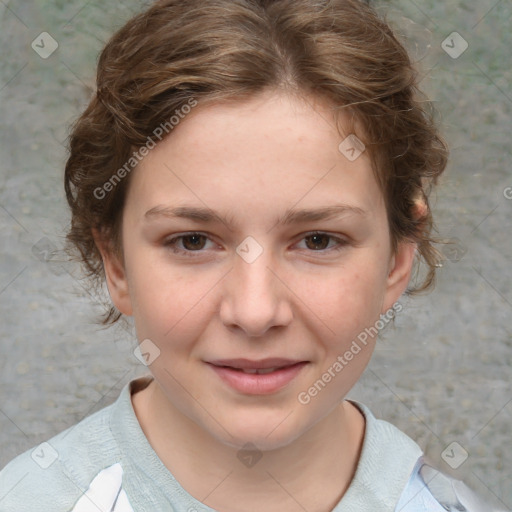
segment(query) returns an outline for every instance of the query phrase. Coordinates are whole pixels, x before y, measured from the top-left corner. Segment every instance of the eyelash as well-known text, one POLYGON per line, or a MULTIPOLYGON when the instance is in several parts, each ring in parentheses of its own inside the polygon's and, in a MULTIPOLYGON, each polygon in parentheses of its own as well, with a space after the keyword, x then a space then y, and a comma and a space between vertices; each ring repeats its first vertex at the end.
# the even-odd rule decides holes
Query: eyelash
MULTIPOLYGON (((176 254, 183 255, 187 257, 196 257, 194 253, 200 253, 205 252, 202 250, 197 250, 195 251, 180 249, 176 247, 178 241, 188 237, 197 236, 203 236, 208 238, 208 236, 200 232, 192 232, 177 236, 165 241, 164 246, 170 248, 176 254)), ((317 231, 306 234, 301 240, 318 235, 326 235, 330 240, 334 241, 338 244, 335 248, 316 250, 309 250, 309 252, 322 254, 333 251, 339 251, 349 244, 349 242, 343 239, 324 232, 317 231)))

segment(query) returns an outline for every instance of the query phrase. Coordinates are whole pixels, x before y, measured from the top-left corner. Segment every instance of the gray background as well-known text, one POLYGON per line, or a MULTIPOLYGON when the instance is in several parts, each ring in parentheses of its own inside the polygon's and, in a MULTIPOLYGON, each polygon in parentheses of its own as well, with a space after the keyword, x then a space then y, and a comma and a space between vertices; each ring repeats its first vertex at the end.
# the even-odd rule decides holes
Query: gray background
MULTIPOLYGON (((503 194, 512 184, 510 141, 512 101, 511 0, 484 0, 479 2, 395 0, 376 4, 384 9, 427 74, 421 85, 435 102, 452 154, 440 188, 432 198, 440 236, 459 239, 439 270, 437 287, 431 294, 402 300, 405 308, 392 327, 386 329, 366 373, 348 396, 367 404, 377 416, 392 422, 416 440, 441 469, 467 482, 486 498, 498 500, 502 508, 512 510, 511 371, 512 354, 511 227, 512 201, 503 194), (444 51, 441 43, 455 30, 467 41, 469 48, 455 60, 444 51), (465 449, 470 457, 455 469, 440 456, 451 442, 460 444, 447 457, 453 466, 465 449)), ((79 278, 79 269, 59 258, 69 218, 63 192, 64 145, 70 122, 82 111, 92 93, 97 55, 109 36, 143 5, 136 0, 97 2, 81 0, 25 1, 0 1, 0 157, 0 226, 2 237, 0 252, 0 467, 19 454, 112 402, 127 381, 147 371, 132 354, 137 342, 130 327, 102 330, 94 323, 102 303, 79 278), (45 30, 58 42, 58 50, 44 60, 31 47, 31 42, 45 30), (45 248, 53 251, 50 263, 41 257, 45 248)))

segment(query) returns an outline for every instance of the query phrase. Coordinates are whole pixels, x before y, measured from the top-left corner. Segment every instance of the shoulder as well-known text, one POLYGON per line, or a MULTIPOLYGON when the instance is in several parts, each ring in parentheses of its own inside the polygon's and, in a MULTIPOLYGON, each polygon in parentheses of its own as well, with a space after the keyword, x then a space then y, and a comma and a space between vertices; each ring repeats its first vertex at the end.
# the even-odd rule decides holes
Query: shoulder
POLYGON ((21 454, 5 466, 0 473, 0 512, 7 512, 23 510, 27 512, 38 510, 69 511, 87 488, 94 477, 100 470, 117 462, 119 457, 117 444, 110 430, 110 417, 115 403, 90 416, 45 442, 21 454))
POLYGON ((448 510, 463 510, 467 512, 501 512, 493 505, 485 502, 464 483, 446 474, 429 464, 422 455, 417 462, 413 471, 396 507, 396 511, 405 512, 444 512, 448 510))
POLYGON ((449 476, 427 463, 422 450, 410 437, 389 422, 376 418, 364 404, 350 400, 363 414, 366 422, 364 442, 359 463, 352 483, 336 512, 359 510, 377 510, 393 512, 446 512, 446 510, 464 510, 468 512, 501 512, 496 508, 483 501, 464 483, 449 476))
POLYGON ((350 485, 335 511, 340 512, 360 510, 368 510, 393 511, 418 459, 422 454, 421 448, 408 436, 393 425, 383 420, 377 419, 365 405, 353 400, 349 401, 360 410, 365 419, 365 429, 363 442, 359 459, 354 476, 350 485))

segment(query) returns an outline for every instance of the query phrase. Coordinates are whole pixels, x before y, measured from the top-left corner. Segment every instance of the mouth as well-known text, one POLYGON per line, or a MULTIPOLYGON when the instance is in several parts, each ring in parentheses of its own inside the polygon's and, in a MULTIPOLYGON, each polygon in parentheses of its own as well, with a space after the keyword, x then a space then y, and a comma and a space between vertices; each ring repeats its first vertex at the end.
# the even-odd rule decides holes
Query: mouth
POLYGON ((277 367, 262 369, 243 369, 226 366, 221 366, 225 368, 230 368, 236 371, 238 371, 249 374, 257 374, 259 375, 271 373, 279 369, 284 368, 282 367, 277 367))
POLYGON ((309 362, 307 361, 293 360, 281 358, 274 358, 257 361, 244 359, 220 360, 206 362, 221 379, 225 383, 235 390, 245 394, 268 394, 273 393, 283 388, 293 380, 309 362))
POLYGON ((289 367, 299 363, 306 362, 308 361, 294 360, 283 358, 268 358, 261 360, 252 360, 239 358, 237 359, 222 359, 207 362, 215 366, 229 368, 247 373, 259 374, 264 373, 269 373, 276 370, 289 367))

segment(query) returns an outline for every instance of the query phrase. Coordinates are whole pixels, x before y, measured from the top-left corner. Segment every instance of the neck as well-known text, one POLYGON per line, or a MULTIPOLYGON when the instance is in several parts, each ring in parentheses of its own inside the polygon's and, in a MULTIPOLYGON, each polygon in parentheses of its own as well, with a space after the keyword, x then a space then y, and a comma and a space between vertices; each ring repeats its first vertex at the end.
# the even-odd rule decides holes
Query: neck
POLYGON ((247 457, 241 461, 242 454, 239 449, 220 442, 170 404, 154 379, 148 387, 132 396, 132 401, 139 423, 154 451, 184 489, 195 498, 216 510, 229 512, 240 509, 240 503, 258 505, 251 510, 261 510, 266 512, 303 510, 323 512, 330 510, 337 504, 349 486, 356 469, 364 436, 364 418, 359 410, 347 401, 341 403, 300 437, 286 446, 271 451, 247 453, 247 457))

